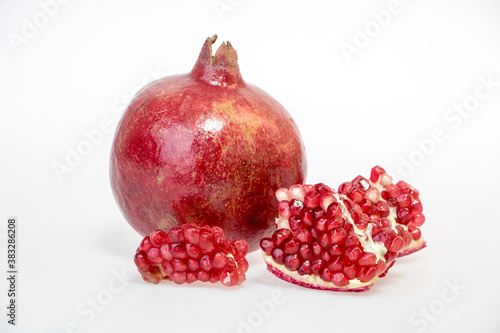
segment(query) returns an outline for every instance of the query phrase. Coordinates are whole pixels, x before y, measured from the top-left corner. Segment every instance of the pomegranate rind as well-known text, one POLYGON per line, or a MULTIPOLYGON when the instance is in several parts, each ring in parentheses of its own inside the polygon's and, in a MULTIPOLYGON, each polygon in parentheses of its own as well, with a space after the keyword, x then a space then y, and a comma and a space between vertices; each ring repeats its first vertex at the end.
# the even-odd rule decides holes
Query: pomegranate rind
POLYGON ((418 251, 419 251, 427 246, 427 245, 426 241, 422 238, 417 241, 412 241, 412 242, 407 248, 400 252, 399 251, 398 258, 400 258, 409 255, 418 251))
POLYGON ((319 276, 313 275, 304 275, 302 276, 295 272, 291 272, 284 267, 284 265, 276 264, 271 256, 263 254, 264 259, 266 263, 268 271, 284 281, 303 287, 311 289, 332 291, 339 292, 363 292, 368 291, 379 278, 378 276, 367 282, 362 282, 358 280, 350 280, 349 285, 342 287, 337 286, 330 282, 326 282, 320 279, 319 276))

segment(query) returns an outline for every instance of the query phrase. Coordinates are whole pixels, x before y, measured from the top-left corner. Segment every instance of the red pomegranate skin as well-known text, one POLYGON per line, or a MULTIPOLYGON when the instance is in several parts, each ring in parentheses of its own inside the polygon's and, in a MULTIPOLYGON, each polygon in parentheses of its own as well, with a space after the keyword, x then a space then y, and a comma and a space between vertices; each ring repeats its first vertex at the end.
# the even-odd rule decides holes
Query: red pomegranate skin
POLYGON ((173 226, 188 223, 205 224, 222 227, 228 239, 233 240, 243 238, 249 243, 250 251, 257 250, 261 238, 268 236, 275 230, 275 214, 278 203, 274 195, 277 189, 304 182, 307 166, 304 147, 297 126, 282 105, 261 89, 243 81, 237 62, 237 54, 229 42, 223 43, 213 57, 211 47, 215 40, 216 36, 206 40, 194 68, 188 74, 165 77, 146 86, 134 97, 119 123, 112 148, 110 171, 112 189, 120 209, 131 226, 144 237, 157 229, 165 230, 173 226))

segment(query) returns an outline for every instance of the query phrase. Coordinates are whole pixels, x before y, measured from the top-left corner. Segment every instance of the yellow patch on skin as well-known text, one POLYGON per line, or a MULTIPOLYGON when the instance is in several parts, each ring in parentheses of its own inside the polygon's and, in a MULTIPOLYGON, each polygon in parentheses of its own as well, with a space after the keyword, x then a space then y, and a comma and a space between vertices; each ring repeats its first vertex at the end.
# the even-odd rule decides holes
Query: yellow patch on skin
POLYGON ((171 215, 167 213, 160 220, 158 224, 158 228, 164 230, 168 229, 171 225, 173 225, 177 224, 177 222, 171 215))

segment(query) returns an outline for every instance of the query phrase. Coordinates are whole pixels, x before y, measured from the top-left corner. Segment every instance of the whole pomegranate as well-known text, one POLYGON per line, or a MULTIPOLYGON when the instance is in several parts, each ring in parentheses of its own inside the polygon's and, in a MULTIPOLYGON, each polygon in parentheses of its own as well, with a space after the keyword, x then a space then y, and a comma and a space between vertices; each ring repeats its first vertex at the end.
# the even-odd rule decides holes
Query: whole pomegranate
POLYGON ((112 148, 110 169, 112 189, 121 211, 134 229, 144 236, 157 229, 167 229, 187 223, 195 223, 201 225, 220 226, 229 240, 246 239, 251 251, 258 248, 260 239, 273 233, 275 214, 278 204, 274 196, 276 189, 303 182, 306 174, 306 160, 304 148, 297 126, 284 108, 264 91, 245 82, 240 73, 237 61, 237 53, 229 42, 223 43, 213 57, 212 46, 217 37, 208 38, 191 73, 166 77, 149 84, 134 97, 119 123, 112 148))

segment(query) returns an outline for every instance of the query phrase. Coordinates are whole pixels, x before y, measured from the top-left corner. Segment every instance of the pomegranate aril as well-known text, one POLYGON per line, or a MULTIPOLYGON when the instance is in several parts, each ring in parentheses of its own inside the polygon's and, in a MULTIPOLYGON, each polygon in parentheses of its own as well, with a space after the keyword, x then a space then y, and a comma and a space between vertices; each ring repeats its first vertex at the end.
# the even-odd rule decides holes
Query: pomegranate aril
POLYGON ((313 190, 313 191, 308 192, 305 196, 304 201, 304 206, 310 209, 313 209, 319 206, 320 202, 321 194, 313 190))
POLYGON ((352 233, 348 235, 344 243, 346 247, 347 246, 348 247, 359 244, 360 242, 358 238, 355 234, 352 233))
POLYGON ((342 215, 342 211, 339 203, 335 202, 328 207, 327 212, 327 217, 330 218, 334 217, 335 216, 341 217, 342 215))
POLYGON ((411 195, 405 194, 404 193, 397 196, 396 200, 400 208, 406 208, 410 206, 412 201, 411 195))
POLYGON ((200 240, 198 245, 203 253, 208 254, 212 253, 215 249, 215 245, 214 240, 212 234, 204 233, 202 232, 200 235, 200 240))
POLYGON ((363 253, 363 252, 360 248, 356 247, 351 247, 353 248, 350 248, 345 252, 348 259, 353 262, 356 262, 360 257, 363 253))
POLYGON ((200 235, 199 228, 193 227, 194 226, 189 226, 184 229, 184 238, 186 242, 192 243, 196 244, 199 243, 200 235))
POLYGON ((352 188, 348 195, 350 199, 354 201, 355 203, 359 203, 364 199, 365 195, 362 191, 356 188, 352 188))
POLYGON ((345 264, 346 264, 345 260, 340 257, 336 257, 332 262, 330 262, 329 266, 332 271, 342 271, 345 264))
POLYGON ((392 252, 398 252, 402 250, 405 246, 405 241, 402 237, 396 236, 398 237, 393 238, 391 242, 389 247, 387 249, 392 252))
POLYGON ((293 216, 288 220, 290 228, 293 231, 295 231, 299 229, 307 228, 307 226, 302 221, 300 217, 298 216, 293 216))
POLYGON ((134 261, 136 265, 140 271, 144 272, 148 271, 150 267, 150 263, 145 253, 144 252, 140 252, 135 254, 134 261))
POLYGON ((289 218, 291 215, 292 217, 291 213, 289 201, 281 201, 278 205, 278 212, 279 216, 285 218, 289 218))
POLYGON ((326 230, 329 231, 340 228, 344 227, 344 222, 342 218, 337 216, 336 216, 331 219, 328 220, 326 226, 326 230))
POLYGON ((200 268, 199 261, 195 259, 190 258, 187 262, 187 267, 188 267, 190 271, 196 271, 200 268))
POLYGON ((349 285, 349 279, 343 273, 339 272, 335 273, 334 273, 331 279, 331 282, 335 285, 339 287, 344 287, 348 285, 349 285))
POLYGON ((209 282, 211 283, 215 283, 220 282, 221 278, 221 272, 219 271, 213 270, 215 271, 211 271, 210 274, 209 282))
POLYGON ((323 232, 327 230, 327 227, 326 227, 328 220, 326 218, 322 218, 320 219, 315 221, 314 228, 319 232, 323 232))
POLYGON ((204 282, 208 282, 210 277, 210 273, 206 271, 202 270, 200 271, 198 271, 196 276, 199 281, 204 282))
POLYGON ((284 255, 283 251, 279 248, 275 248, 272 252, 272 257, 276 263, 281 264, 283 264, 284 256, 284 255))
POLYGON ((217 240, 217 248, 227 254, 232 252, 232 246, 231 242, 227 239, 220 237, 217 240))
POLYGON ((411 225, 412 225, 416 227, 420 227, 424 224, 425 220, 425 217, 421 214, 417 214, 413 215, 411 222, 410 221, 411 225))
POLYGON ((376 166, 371 169, 370 180, 370 181, 374 183, 378 181, 380 176, 385 173, 385 171, 382 167, 378 166, 376 166))
POLYGON ((291 214, 296 216, 300 216, 303 210, 304 210, 302 202, 298 200, 294 200, 292 205, 290 207, 291 214))
POLYGON ((420 239, 421 237, 421 233, 420 229, 415 226, 410 224, 408 227, 408 231, 409 231, 414 241, 416 241, 420 239))
POLYGON ((213 267, 211 259, 209 255, 205 255, 200 259, 199 264, 200 262, 200 266, 203 270, 208 271, 212 270, 213 267))
POLYGON ((330 261, 332 257, 327 251, 322 251, 320 257, 325 263, 330 261))
POLYGON ((316 256, 319 256, 321 254, 322 250, 322 249, 321 245, 317 242, 313 242, 312 244, 312 248, 313 252, 316 256))
POLYGON ((187 265, 185 261, 181 259, 175 259, 172 261, 172 265, 173 267, 175 272, 183 272, 187 270, 187 265))
POLYGON ((151 245, 159 248, 160 247, 168 242, 169 240, 166 233, 161 230, 155 230, 157 231, 153 231, 150 236, 151 245))
POLYGON ((277 229, 279 230, 275 231, 272 237, 273 241, 276 246, 280 246, 281 244, 287 240, 293 238, 292 231, 288 229, 277 229))
POLYGON ((157 248, 151 248, 147 253, 147 257, 150 262, 158 264, 164 261, 164 259, 162 258, 160 250, 157 248))
POLYGON ((225 253, 218 252, 214 254, 214 256, 212 262, 213 267, 219 269, 226 267, 228 263, 228 261, 227 257, 225 253))
POLYGON ((332 245, 328 251, 330 255, 335 256, 339 256, 343 254, 345 250, 343 246, 341 245, 332 245))
POLYGON ((187 273, 185 272, 173 272, 171 276, 172 281, 177 284, 182 284, 186 282, 187 277, 187 273))
POLYGON ((365 253, 359 258, 358 263, 361 266, 371 266, 375 264, 377 260, 377 258, 375 254, 371 253, 365 253))
POLYGON ((214 237, 214 239, 220 238, 224 238, 225 237, 224 232, 222 228, 218 226, 212 226, 211 230, 214 237))
POLYGON ((357 265, 353 263, 348 263, 350 264, 346 264, 343 269, 344 274, 350 279, 354 279, 356 277, 357 271, 357 265))
POLYGON ((318 275, 320 271, 324 266, 324 262, 321 260, 315 260, 311 262, 311 266, 310 266, 312 274, 318 275))
POLYGON ((300 242, 304 244, 310 244, 312 241, 312 236, 308 229, 300 229, 295 232, 294 237, 300 242))
POLYGON ((142 251, 146 252, 150 250, 153 246, 149 236, 146 236, 142 241, 139 247, 142 251))
POLYGON ((182 228, 178 227, 174 227, 168 231, 168 238, 171 243, 179 243, 184 241, 184 233, 182 228))
POLYGON ((284 265, 288 270, 293 271, 297 270, 300 266, 301 263, 299 258, 297 254, 291 254, 293 255, 289 255, 285 256, 284 261, 283 260, 284 265))
POLYGON ((187 243, 189 244, 186 244, 186 252, 188 257, 198 259, 200 258, 202 253, 201 252, 200 248, 196 245, 187 243))
POLYGON ((233 241, 233 244, 236 250, 236 251, 234 254, 234 255, 236 259, 245 257, 247 254, 249 250, 249 246, 247 242, 245 240, 241 239, 239 240, 237 240, 233 241))
POLYGON ((193 272, 187 272, 186 280, 186 284, 187 283, 189 284, 194 282, 197 281, 197 278, 195 273, 193 272))
POLYGON ((313 212, 309 211, 306 211, 302 216, 302 221, 306 226, 308 228, 312 226, 315 220, 315 218, 313 212))
POLYGON ((376 268, 373 266, 366 266, 360 268, 357 275, 357 279, 358 279, 362 282, 367 282, 375 278, 376 274, 376 268))
POLYGON ((304 259, 308 259, 312 257, 313 253, 313 252, 310 245, 308 244, 304 244, 300 246, 299 253, 300 257, 304 259))
POLYGON ((170 277, 174 271, 174 268, 171 262, 163 262, 161 265, 165 275, 167 276, 165 277, 170 277))
POLYGON ((411 208, 412 214, 419 214, 421 213, 423 209, 422 204, 421 202, 415 202, 412 206, 411 208))
POLYGON ((185 248, 181 245, 183 244, 172 244, 170 248, 170 251, 173 257, 176 258, 180 259, 184 259, 188 256, 187 255, 185 248))
POLYGON ((263 238, 260 242, 260 246, 263 251, 264 251, 266 255, 271 255, 271 254, 273 250, 276 246, 272 240, 273 239, 267 238, 263 238))
POLYGON ((345 230, 343 229, 336 229, 332 231, 329 233, 331 244, 337 245, 338 244, 343 244, 347 237, 348 236, 345 230))
POLYGON ((311 265, 310 261, 306 260, 308 261, 303 262, 298 271, 297 271, 299 275, 308 275, 312 273, 311 266, 311 265))
POLYGON ((329 267, 326 267, 321 270, 319 275, 322 280, 326 282, 331 282, 334 273, 333 272, 329 267))
MULTIPOLYGON (((318 238, 318 242, 319 244, 322 248, 326 248, 330 243, 330 238, 328 234, 326 233, 321 233, 318 238)), ((335 243, 338 244, 340 243, 335 243)))
POLYGON ((249 265, 248 260, 247 262, 246 258, 241 258, 237 261, 237 265, 239 269, 245 273, 248 271, 249 265))

